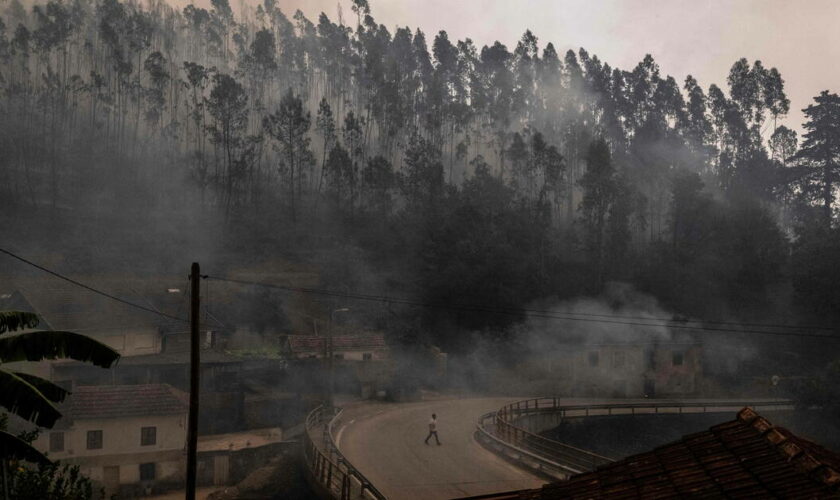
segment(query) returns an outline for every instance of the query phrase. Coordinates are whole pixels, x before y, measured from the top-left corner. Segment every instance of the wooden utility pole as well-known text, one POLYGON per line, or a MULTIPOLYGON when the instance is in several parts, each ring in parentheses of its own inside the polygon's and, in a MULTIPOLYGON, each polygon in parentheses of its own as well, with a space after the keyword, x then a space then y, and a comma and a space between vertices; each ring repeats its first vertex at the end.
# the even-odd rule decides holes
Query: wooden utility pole
POLYGON ((187 438, 187 471, 186 500, 195 500, 196 488, 197 448, 199 402, 200 350, 200 268, 198 263, 192 263, 190 275, 191 285, 190 336, 190 393, 187 438))
POLYGON ((334 360, 333 327, 335 313, 342 312, 347 312, 351 310, 348 308, 342 308, 331 311, 327 342, 328 368, 329 373, 328 374, 328 394, 327 403, 330 410, 334 409, 334 360))

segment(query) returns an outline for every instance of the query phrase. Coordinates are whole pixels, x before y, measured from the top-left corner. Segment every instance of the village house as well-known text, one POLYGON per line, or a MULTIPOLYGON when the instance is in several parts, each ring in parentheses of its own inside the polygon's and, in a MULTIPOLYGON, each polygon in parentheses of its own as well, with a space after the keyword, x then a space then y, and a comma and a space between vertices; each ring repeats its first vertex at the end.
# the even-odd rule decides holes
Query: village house
POLYGON ((537 359, 519 369, 533 382, 544 384, 546 390, 554 394, 573 396, 624 397, 684 396, 694 394, 701 389, 702 375, 702 347, 699 343, 687 339, 680 341, 670 341, 578 344, 560 345, 553 349, 539 354, 537 359))
POLYGON ((375 334, 343 335, 330 337, 305 335, 288 335, 284 341, 281 350, 290 365, 290 369, 324 373, 323 361, 332 355, 335 378, 338 382, 337 390, 357 390, 363 398, 371 397, 384 390, 388 385, 393 374, 393 365, 388 347, 382 334, 375 334))
POLYGON ((323 359, 331 350, 335 359, 351 361, 381 361, 387 359, 389 351, 383 334, 364 334, 360 335, 344 335, 331 337, 306 335, 290 335, 286 337, 283 351, 289 358, 298 360, 305 359, 323 359))
POLYGON ((44 452, 52 459, 80 466, 82 474, 103 485, 108 495, 115 494, 128 496, 159 491, 182 484, 185 448, 188 395, 166 384, 146 385, 77 386, 61 408, 63 416, 53 429, 43 431, 34 443, 35 447, 44 452))
MULTIPOLYGON (((6 310, 21 310, 37 314, 41 320, 38 329, 71 331, 89 336, 110 346, 122 354, 119 362, 109 370, 70 360, 21 364, 20 368, 69 388, 106 385, 167 384, 184 391, 189 389, 189 331, 186 323, 130 307, 107 298, 52 280, 29 280, 16 286, 12 292, 0 295, 0 304, 6 310)), ((237 431, 243 424, 244 400, 240 376, 242 360, 223 351, 225 325, 205 308, 202 312, 201 378, 203 406, 199 424, 201 432, 212 433, 237 431)), ((87 280, 123 299, 175 317, 184 316, 188 297, 183 288, 162 280, 87 280)))

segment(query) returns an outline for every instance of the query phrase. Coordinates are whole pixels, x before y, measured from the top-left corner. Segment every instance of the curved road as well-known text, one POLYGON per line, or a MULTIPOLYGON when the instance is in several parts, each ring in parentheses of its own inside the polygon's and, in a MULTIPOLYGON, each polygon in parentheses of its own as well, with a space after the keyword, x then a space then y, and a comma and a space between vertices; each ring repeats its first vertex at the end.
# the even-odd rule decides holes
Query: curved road
MULTIPOLYGON (((360 402, 347 405, 337 426, 333 431, 336 444, 347 459, 363 474, 390 500, 411 499, 447 499, 540 487, 545 481, 507 462, 479 445, 473 437, 476 422, 481 415, 522 398, 490 398, 442 399, 412 403, 382 403, 360 402), (432 413, 438 415, 438 432, 443 446, 425 445, 423 441, 428 432, 428 422, 432 413)), ((650 404, 651 400, 563 399, 565 404, 603 404, 613 402, 650 404)), ((676 403, 680 400, 660 399, 657 404, 676 403)), ((749 405, 754 400, 746 399, 737 404, 749 405)), ((719 400, 709 399, 704 401, 711 405, 719 400)))
POLYGON ((481 414, 497 409, 517 398, 479 398, 427 401, 414 403, 388 404, 366 403, 345 407, 340 426, 333 431, 336 443, 344 456, 390 500, 409 499, 447 499, 505 491, 540 487, 545 481, 518 468, 486 450, 474 440, 475 422, 481 414), (425 445, 423 441, 428 432, 428 421, 433 412, 438 416, 438 433, 443 445, 425 445))

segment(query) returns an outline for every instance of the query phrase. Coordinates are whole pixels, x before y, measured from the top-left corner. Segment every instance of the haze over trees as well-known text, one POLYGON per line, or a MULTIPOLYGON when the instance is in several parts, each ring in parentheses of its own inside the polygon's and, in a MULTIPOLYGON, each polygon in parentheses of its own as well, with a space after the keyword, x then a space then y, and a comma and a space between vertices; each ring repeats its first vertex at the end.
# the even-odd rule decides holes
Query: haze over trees
MULTIPOLYGON (((584 49, 563 51, 527 30, 514 45, 477 46, 472 40, 377 24, 367 1, 355 0, 348 19, 281 12, 274 0, 247 6, 236 16, 226 0, 212 0, 210 9, 190 5, 179 11, 162 1, 76 0, 38 2, 30 9, 12 0, 0 10, 0 196, 4 211, 28 221, 57 220, 70 225, 83 214, 119 212, 134 224, 160 211, 188 226, 197 216, 220 221, 211 231, 236 235, 231 247, 243 252, 293 252, 305 259, 325 249, 345 249, 324 267, 325 284, 410 295, 429 302, 472 303, 493 308, 519 308, 543 298, 598 294, 609 281, 625 281, 654 296, 676 313, 710 319, 785 316, 832 318, 840 311, 840 240, 835 199, 840 162, 840 98, 827 89, 807 109, 806 135, 800 139, 783 120, 790 107, 780 72, 761 61, 735 60, 727 80, 704 87, 690 75, 683 82, 663 73, 649 54, 633 68, 616 68, 584 49)), ((447 349, 467 348, 461 330, 499 331, 517 318, 472 311, 411 310, 399 311, 402 322, 421 329, 447 349)), ((140 246, 172 236, 151 222, 140 246)))

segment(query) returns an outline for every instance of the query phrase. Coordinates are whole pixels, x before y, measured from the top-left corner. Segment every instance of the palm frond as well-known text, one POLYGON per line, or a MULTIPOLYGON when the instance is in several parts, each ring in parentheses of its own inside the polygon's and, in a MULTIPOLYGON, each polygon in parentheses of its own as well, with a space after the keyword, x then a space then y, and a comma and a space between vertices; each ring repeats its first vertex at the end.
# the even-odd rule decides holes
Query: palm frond
POLYGON ((24 460, 29 462, 47 465, 52 463, 46 456, 29 444, 17 437, 4 431, 0 431, 0 456, 4 459, 11 459, 24 460))
POLYGON ((105 368, 111 367, 120 357, 118 352, 106 345, 91 338, 73 332, 57 331, 36 331, 0 338, 0 362, 29 361, 40 361, 44 359, 72 359, 93 364, 105 368))
POLYGON ((37 327, 39 323, 39 319, 37 315, 33 313, 18 311, 0 311, 0 334, 8 332, 13 332, 18 330, 37 327))
POLYGON ((62 387, 40 377, 25 373, 18 372, 14 372, 14 374, 26 381, 37 389, 49 400, 55 403, 60 403, 64 401, 66 397, 70 392, 62 387))
POLYGON ((0 369, 0 404, 9 411, 28 421, 34 422, 41 427, 51 428, 62 415, 58 410, 37 388, 22 378, 13 373, 0 369))

